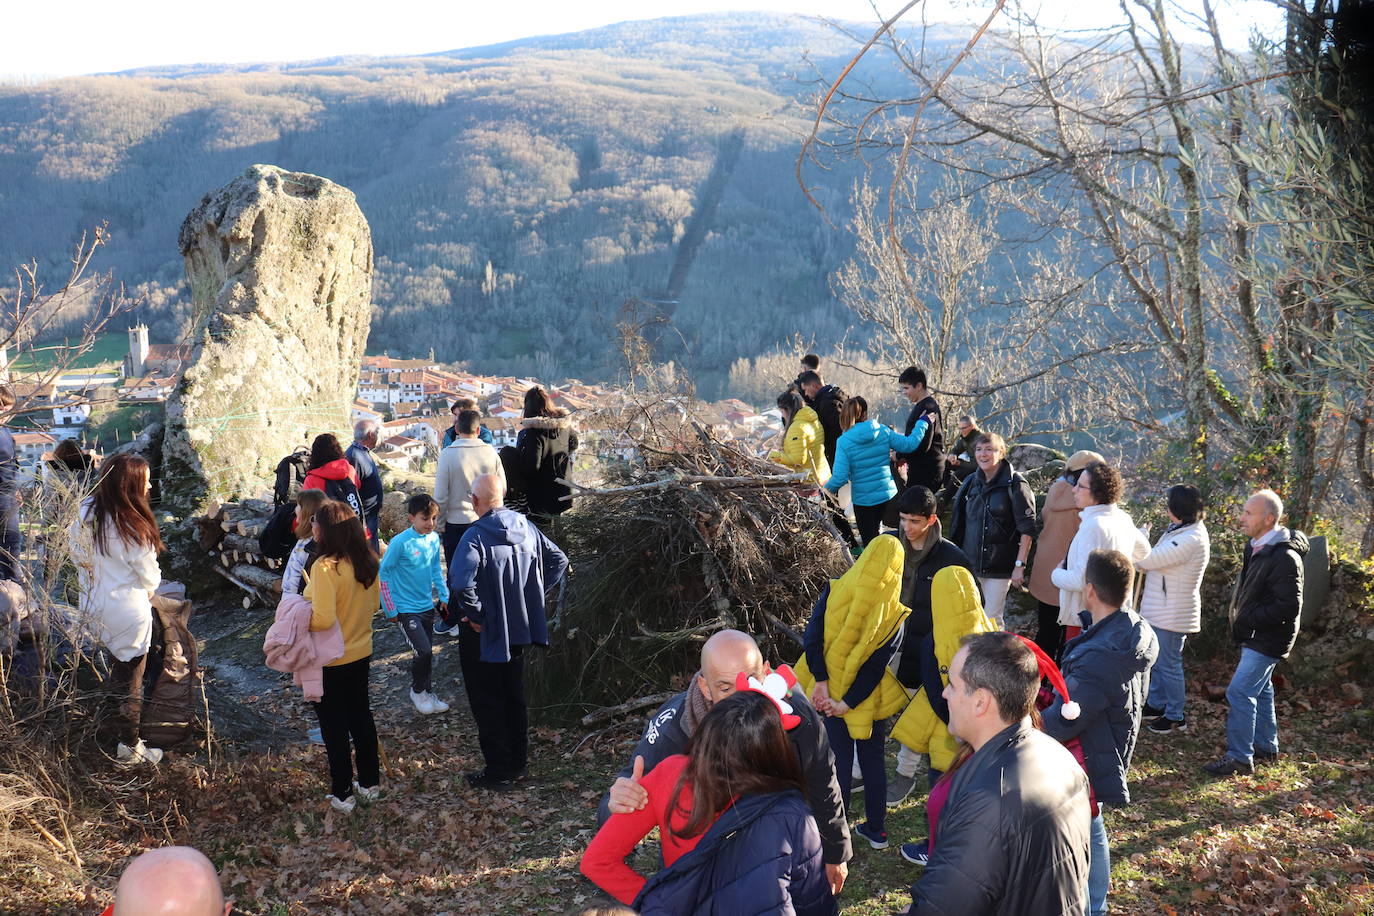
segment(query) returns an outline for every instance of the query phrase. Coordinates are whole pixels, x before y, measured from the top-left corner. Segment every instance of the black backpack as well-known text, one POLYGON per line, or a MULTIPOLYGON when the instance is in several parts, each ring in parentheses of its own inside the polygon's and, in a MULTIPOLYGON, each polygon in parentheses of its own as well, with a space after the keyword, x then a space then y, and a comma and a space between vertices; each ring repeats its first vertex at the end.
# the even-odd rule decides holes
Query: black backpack
POLYGON ((282 459, 276 467, 274 490, 274 507, 293 502, 303 483, 307 473, 310 455, 308 449, 301 447, 282 459))
POLYGON ((196 642, 188 627, 193 609, 191 602, 157 595, 152 600, 154 626, 145 675, 140 737, 153 747, 168 748, 184 742, 191 734, 197 708, 195 690, 200 677, 196 642))
POLYGON ((293 531, 292 526, 297 507, 295 501, 291 500, 279 506, 265 525, 259 537, 259 545, 263 555, 272 559, 284 560, 288 558, 298 539, 297 533, 293 531))
POLYGON ((349 478, 344 478, 336 480, 326 480, 324 492, 330 499, 346 503, 352 509, 359 519, 364 519, 363 503, 358 489, 349 478))

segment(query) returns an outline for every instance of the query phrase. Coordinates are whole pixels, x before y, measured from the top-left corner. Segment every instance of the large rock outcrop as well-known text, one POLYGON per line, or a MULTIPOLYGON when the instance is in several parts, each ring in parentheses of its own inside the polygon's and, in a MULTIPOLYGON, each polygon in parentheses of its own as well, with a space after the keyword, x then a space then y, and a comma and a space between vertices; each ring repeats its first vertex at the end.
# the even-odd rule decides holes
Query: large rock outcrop
POLYGON ((278 459, 325 430, 345 437, 370 323, 373 258, 370 230, 352 192, 321 177, 256 164, 226 186, 206 196, 182 223, 179 242, 194 303, 193 349, 181 383, 168 402, 162 473, 164 504, 181 516, 197 510, 206 499, 255 495, 270 485, 278 459))

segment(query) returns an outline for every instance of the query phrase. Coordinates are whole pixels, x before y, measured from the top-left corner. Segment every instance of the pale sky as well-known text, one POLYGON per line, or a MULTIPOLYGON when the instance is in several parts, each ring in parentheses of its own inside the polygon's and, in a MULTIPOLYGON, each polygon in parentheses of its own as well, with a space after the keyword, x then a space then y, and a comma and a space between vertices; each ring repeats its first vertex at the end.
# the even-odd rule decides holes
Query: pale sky
MULTIPOLYGON (((116 71, 157 65, 307 60, 345 54, 387 56, 434 52, 484 45, 525 37, 577 31, 622 21, 731 10, 787 12, 859 21, 877 21, 873 5, 865 0, 504 0, 449 0, 235 0, 231 4, 194 0, 20 0, 0 14, 8 38, 0 71, 8 77, 33 78, 116 71)), ((1281 15, 1269 0, 1216 0, 1228 42, 1241 49, 1252 26, 1272 35, 1280 26, 1281 15)), ((1111 0, 1042 0, 1045 23, 1070 28, 1105 26, 1118 10, 1111 0)), ((964 21, 986 15, 987 0, 926 0, 926 17, 933 21, 964 21)), ((904 4, 893 0, 877 0, 878 11, 888 16, 904 4)), ((1182 0, 1181 7, 1199 9, 1199 0, 1182 0)), ((907 15, 908 21, 919 21, 921 6, 907 15)))

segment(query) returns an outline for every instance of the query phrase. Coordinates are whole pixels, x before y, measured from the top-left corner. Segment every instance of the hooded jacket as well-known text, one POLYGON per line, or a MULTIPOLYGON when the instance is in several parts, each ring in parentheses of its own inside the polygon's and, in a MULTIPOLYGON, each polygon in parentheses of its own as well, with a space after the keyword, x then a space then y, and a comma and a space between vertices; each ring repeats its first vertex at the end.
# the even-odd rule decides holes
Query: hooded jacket
POLYGON ((1129 515, 1116 504, 1088 506, 1080 512, 1080 526, 1070 545, 1064 564, 1053 569, 1051 573, 1051 581, 1060 591, 1060 605, 1059 624, 1067 626, 1080 626, 1079 617, 1083 610, 1084 573, 1088 556, 1094 549, 1110 549, 1122 553, 1133 563, 1137 563, 1149 553, 1150 547, 1148 540, 1135 526, 1129 515))
POLYGON ((480 625, 480 661, 502 663, 512 660, 512 646, 549 645, 544 597, 547 588, 559 582, 569 565, 565 554, 525 517, 503 506, 489 511, 467 529, 454 552, 450 567, 449 590, 458 615, 480 625))
POLYGON ((643 916, 772 916, 786 913, 795 916, 834 916, 839 910, 830 889, 817 828, 800 793, 788 792, 742 796, 715 821, 695 848, 649 879, 635 901, 635 910, 643 916))
POLYGON ((84 617, 92 623, 102 644, 120 661, 130 661, 148 652, 152 634, 152 607, 148 592, 156 589, 161 579, 155 547, 127 542, 108 524, 102 550, 94 544, 93 503, 89 498, 81 503, 77 518, 68 529, 73 561, 77 567, 80 590, 79 606, 84 617))
POLYGON ((1135 563, 1145 573, 1139 611, 1141 617, 1155 627, 1182 634, 1198 633, 1201 628, 1201 584, 1210 555, 1210 540, 1204 523, 1199 521, 1166 530, 1149 554, 1135 563))
POLYGON ((977 577, 1009 578, 1012 574, 1022 535, 1036 536, 1036 520, 1034 495, 1024 477, 1013 469, 1009 461, 1003 459, 991 481, 981 470, 966 477, 957 492, 951 511, 950 539, 965 552, 977 577))
POLYGON ((517 441, 517 449, 522 482, 531 513, 546 516, 558 515, 570 508, 571 502, 560 498, 571 493, 570 488, 557 482, 557 478, 567 479, 572 455, 579 445, 570 417, 560 414, 556 416, 528 417, 521 420, 522 429, 517 441))
POLYGON ((823 432, 824 440, 824 452, 828 466, 833 467, 836 457, 837 443, 843 432, 840 417, 843 408, 847 402, 848 397, 841 387, 834 385, 825 385, 818 390, 815 399, 807 404, 814 408, 823 432))
POLYGON ((1286 658, 1295 643, 1299 628, 1304 582, 1303 559, 1309 551, 1308 538, 1303 532, 1282 529, 1280 534, 1256 552, 1248 542, 1245 548, 1243 564, 1232 605, 1232 636, 1236 643, 1272 658, 1286 658))
POLYGON ((1022 719, 988 740, 950 779, 949 797, 941 812, 929 863, 912 891, 912 916, 1037 916, 1084 913, 1089 868, 1090 824, 1087 778, 1069 750, 1022 719))
POLYGON ((794 417, 786 432, 783 451, 771 451, 768 456, 769 460, 809 474, 812 481, 819 485, 824 483, 830 478, 830 467, 824 448, 825 435, 815 410, 804 405, 794 417))
POLYGON ((301 486, 301 490, 314 489, 325 492, 330 498, 348 503, 358 517, 365 520, 366 514, 360 492, 358 474, 346 458, 339 458, 307 472, 301 486))
POLYGON ((983 612, 978 584, 966 567, 952 566, 940 570, 934 577, 930 596, 933 627, 931 634, 918 645, 904 645, 902 661, 905 668, 909 652, 917 668, 920 688, 901 715, 893 729, 893 737, 904 746, 916 752, 929 754, 931 767, 942 771, 947 770, 957 754, 957 745, 947 730, 947 708, 941 695, 948 682, 949 668, 964 636, 972 633, 995 632, 998 628, 983 612), (938 715, 932 702, 943 706, 944 716, 938 715), (922 654, 934 656, 921 664, 922 654))
MULTIPOLYGON (((852 855, 850 837, 828 738, 820 716, 800 689, 794 688, 787 701, 801 721, 796 727, 785 732, 796 750, 804 782, 807 802, 819 828, 826 864, 846 863, 852 855)), ((667 700, 650 718, 643 734, 618 776, 631 777, 634 758, 644 757, 646 774, 669 755, 685 753, 690 736, 686 727, 688 692, 684 691, 667 700)), ((604 823, 610 815, 607 795, 602 798, 598 812, 598 824, 604 823)), ((695 677, 688 687, 688 691, 700 690, 695 677)))
POLYGON ((1043 713, 1043 731, 1062 742, 1079 737, 1092 787, 1099 803, 1125 804, 1130 802, 1127 776, 1138 734, 1149 683, 1148 673, 1158 654, 1158 641, 1150 625, 1128 608, 1117 611, 1095 624, 1087 611, 1081 614, 1083 633, 1066 644, 1060 665, 1071 700, 1079 705, 1080 713, 1076 719, 1063 718, 1064 698, 1059 696, 1043 713))
POLYGON ((852 483, 852 500, 855 505, 869 507, 883 505, 897 493, 897 486, 892 475, 889 451, 913 448, 918 445, 928 425, 926 421, 918 421, 911 435, 903 436, 875 420, 870 419, 855 424, 840 437, 836 451, 836 458, 831 476, 824 485, 831 493, 838 493, 845 483, 852 483))
POLYGON ((843 717, 851 737, 862 740, 871 737, 874 722, 894 714, 906 703, 907 694, 886 666, 908 611, 899 601, 902 566, 902 547, 894 536, 878 535, 846 573, 830 583, 828 595, 817 611, 824 619, 808 625, 808 643, 813 643, 812 635, 816 625, 823 627, 822 652, 807 651, 794 667, 798 682, 809 695, 817 680, 828 680, 831 697, 842 698, 852 708, 843 717), (874 670, 873 656, 881 668, 876 685, 849 693, 861 680, 862 669, 874 670), (825 668, 813 672, 812 660, 825 668))

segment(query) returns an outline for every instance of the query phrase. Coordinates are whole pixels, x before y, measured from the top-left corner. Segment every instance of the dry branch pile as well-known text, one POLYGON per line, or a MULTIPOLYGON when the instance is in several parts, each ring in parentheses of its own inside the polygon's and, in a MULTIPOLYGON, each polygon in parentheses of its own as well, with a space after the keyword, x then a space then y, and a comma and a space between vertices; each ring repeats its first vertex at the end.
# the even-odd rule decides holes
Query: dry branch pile
POLYGON ((255 602, 268 607, 275 607, 281 594, 281 580, 284 561, 262 556, 258 539, 273 512, 271 503, 258 499, 247 499, 240 502, 229 502, 211 505, 206 514, 195 518, 199 546, 207 552, 216 572, 245 592, 244 607, 248 608, 255 602))
POLYGON ((743 454, 697 430, 696 435, 639 447, 644 460, 615 474, 604 489, 573 488, 576 510, 562 517, 555 537, 570 555, 574 571, 565 593, 551 608, 550 650, 532 659, 529 675, 530 704, 561 720, 681 684, 697 667, 700 646, 713 631, 731 626, 751 633, 759 640, 766 658, 774 663, 794 660, 800 651, 799 634, 824 583, 847 568, 850 561, 820 504, 807 496, 812 487, 772 464, 743 454))

